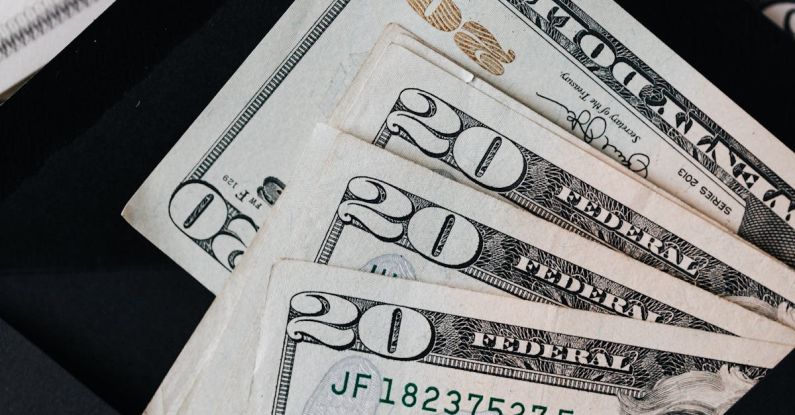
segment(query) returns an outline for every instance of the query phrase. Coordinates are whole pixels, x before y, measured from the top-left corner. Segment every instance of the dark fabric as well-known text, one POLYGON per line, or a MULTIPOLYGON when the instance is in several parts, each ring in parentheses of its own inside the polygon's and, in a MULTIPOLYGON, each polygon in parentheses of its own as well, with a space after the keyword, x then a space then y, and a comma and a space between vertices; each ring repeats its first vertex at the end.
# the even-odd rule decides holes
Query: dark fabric
POLYGON ((53 414, 110 415, 118 413, 98 397, 6 323, 0 319, 0 384, 0 414, 53 414))

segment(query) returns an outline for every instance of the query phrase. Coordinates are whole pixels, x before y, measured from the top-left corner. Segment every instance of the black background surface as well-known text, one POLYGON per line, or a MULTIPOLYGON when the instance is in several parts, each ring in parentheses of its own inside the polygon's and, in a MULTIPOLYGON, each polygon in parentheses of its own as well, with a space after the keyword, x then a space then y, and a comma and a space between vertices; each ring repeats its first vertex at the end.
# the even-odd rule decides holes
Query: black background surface
MULTIPOLYGON (((3 171, 0 180, 0 319, 0 370, 0 413, 140 413, 212 300, 212 295, 124 222, 119 213, 127 200, 289 5, 289 1, 256 0, 194 1, 161 0, 157 2, 119 0, 0 110, 0 160, 3 171)), ((740 0, 619 0, 622 6, 777 136, 792 148, 795 112, 795 43, 740 0)), ((795 355, 789 356, 730 412, 795 414, 795 355)))

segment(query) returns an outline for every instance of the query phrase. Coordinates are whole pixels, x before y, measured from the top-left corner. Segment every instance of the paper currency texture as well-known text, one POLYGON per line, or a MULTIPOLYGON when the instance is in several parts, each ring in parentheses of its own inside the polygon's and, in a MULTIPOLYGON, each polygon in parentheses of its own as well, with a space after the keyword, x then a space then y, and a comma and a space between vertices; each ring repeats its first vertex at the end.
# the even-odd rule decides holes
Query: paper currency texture
POLYGON ((365 414, 435 412, 460 413, 644 414, 675 413, 723 413, 789 351, 788 347, 637 322, 625 324, 622 319, 440 287, 399 280, 377 281, 370 276, 308 263, 285 262, 275 265, 263 319, 268 321, 258 352, 259 357, 250 402, 251 413, 297 414, 334 413, 365 414))
POLYGON ((342 130, 477 189, 496 195, 531 213, 611 247, 678 278, 795 328, 795 272, 732 234, 660 195, 653 189, 625 175, 536 123, 540 117, 427 48, 394 27, 378 44, 333 117, 333 123, 342 130), (425 58, 433 58, 435 65, 425 58))
POLYGON ((793 153, 614 3, 603 0, 476 1, 472 0, 299 0, 293 5, 133 197, 123 214, 138 230, 213 291, 217 292, 267 217, 273 203, 289 182, 303 138, 309 135, 315 123, 327 117, 388 22, 401 25, 474 74, 497 87, 638 174, 790 265, 795 263, 795 231, 793 227, 793 153))
MULTIPOLYGON (((271 267, 279 258, 292 258, 375 273, 373 278, 400 277, 590 311, 596 314, 619 316, 628 321, 657 322, 675 326, 790 343, 793 331, 761 316, 636 261, 620 253, 576 235, 489 196, 452 181, 359 140, 322 126, 310 142, 301 162, 295 185, 288 190, 255 244, 191 338, 148 408, 149 413, 237 413, 248 398, 259 333, 268 322, 260 319, 271 267)), ((449 299, 438 297, 440 304, 449 299)))

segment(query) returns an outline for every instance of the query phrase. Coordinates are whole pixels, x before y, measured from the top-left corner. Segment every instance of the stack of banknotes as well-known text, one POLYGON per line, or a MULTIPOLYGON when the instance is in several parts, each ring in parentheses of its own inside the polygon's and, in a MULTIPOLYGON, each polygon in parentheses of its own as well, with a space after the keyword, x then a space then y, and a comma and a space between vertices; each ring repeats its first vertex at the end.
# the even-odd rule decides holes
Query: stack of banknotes
POLYGON ((619 7, 609 0, 297 0, 139 189, 122 214, 138 230, 218 296, 146 408, 149 414, 376 414, 399 413, 494 414, 724 414, 795 346, 795 154, 619 7))
POLYGON ((52 59, 112 4, 115 0, 0 0, 0 104, 5 101, 37 71, 52 59))

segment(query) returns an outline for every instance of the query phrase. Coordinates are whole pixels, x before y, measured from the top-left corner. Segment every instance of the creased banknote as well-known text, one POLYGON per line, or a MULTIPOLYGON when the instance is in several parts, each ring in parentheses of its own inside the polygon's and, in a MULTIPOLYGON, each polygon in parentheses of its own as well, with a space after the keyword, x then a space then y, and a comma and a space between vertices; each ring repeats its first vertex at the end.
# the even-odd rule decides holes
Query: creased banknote
POLYGON ((285 261, 274 266, 265 312, 261 316, 267 329, 262 332, 254 385, 250 394, 248 414, 400 414, 434 412, 453 414, 550 414, 565 415, 616 414, 631 415, 660 414, 723 414, 789 351, 789 347, 671 327, 663 327, 540 304, 499 298, 479 293, 401 280, 380 281, 360 273, 308 263, 285 261))
POLYGON ((182 352, 148 409, 149 413, 238 413, 250 392, 254 353, 267 282, 272 264, 279 258, 301 259, 398 278, 419 279, 427 282, 490 293, 638 320, 791 344, 792 330, 630 258, 621 253, 567 231, 508 204, 450 180, 371 145, 327 127, 320 127, 301 159, 299 177, 277 205, 277 211, 258 238, 251 255, 247 255, 182 352))
POLYGON ((416 40, 394 28, 378 44, 333 117, 335 127, 478 189, 498 195, 521 208, 568 229, 592 238, 703 289, 736 302, 795 328, 795 271, 714 224, 695 215, 590 155, 513 110, 520 106, 509 98, 425 47, 416 40), (417 54, 436 60, 436 65, 417 54))
POLYGON ((113 0, 0 0, 0 103, 6 99, 31 75, 51 60, 92 22, 113 3, 113 0))
POLYGON ((461 0, 297 0, 135 194, 123 214, 143 234, 210 289, 217 292, 269 214, 272 205, 291 180, 290 175, 303 141, 317 122, 326 118, 366 57, 385 25, 398 23, 477 76, 510 95, 624 165, 790 265, 795 264, 795 231, 792 227, 795 173, 793 153, 613 2, 606 0, 511 0, 489 1, 461 0))

